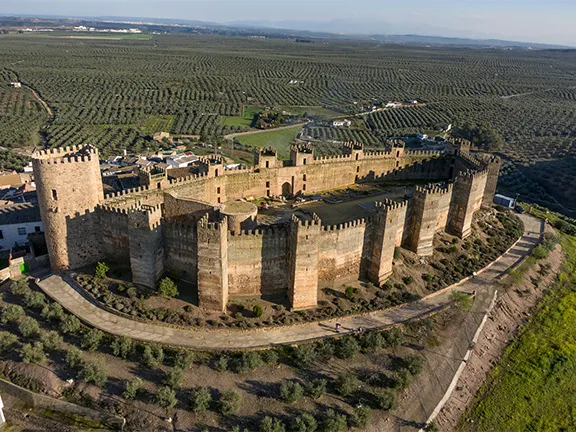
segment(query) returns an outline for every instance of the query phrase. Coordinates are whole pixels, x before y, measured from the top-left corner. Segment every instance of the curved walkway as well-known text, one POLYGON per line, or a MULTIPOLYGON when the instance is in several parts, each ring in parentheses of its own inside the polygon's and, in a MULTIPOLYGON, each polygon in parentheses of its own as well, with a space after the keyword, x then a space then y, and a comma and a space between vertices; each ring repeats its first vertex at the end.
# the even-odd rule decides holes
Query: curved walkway
POLYGON ((402 323, 425 316, 448 304, 451 292, 455 290, 471 293, 475 291, 485 289, 499 280, 501 276, 531 252, 538 243, 543 229, 543 222, 531 216, 521 215, 525 228, 523 237, 506 253, 479 275, 465 282, 457 284, 417 301, 394 308, 359 316, 353 316, 287 327, 244 331, 212 331, 179 329, 134 321, 109 313, 87 299, 58 275, 50 275, 37 283, 48 296, 57 301, 66 309, 88 324, 109 333, 139 340, 202 350, 230 350, 254 348, 262 348, 323 338, 335 335, 334 324, 337 320, 343 327, 342 335, 360 326, 366 329, 376 329, 402 323))

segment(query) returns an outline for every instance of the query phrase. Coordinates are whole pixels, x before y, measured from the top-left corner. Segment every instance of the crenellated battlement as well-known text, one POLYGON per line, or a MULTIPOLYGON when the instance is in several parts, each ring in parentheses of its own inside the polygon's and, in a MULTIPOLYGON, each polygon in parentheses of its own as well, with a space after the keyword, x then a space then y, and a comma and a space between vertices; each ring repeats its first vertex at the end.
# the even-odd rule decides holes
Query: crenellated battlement
POLYGON ((460 178, 464 180, 471 179, 469 180, 480 178, 486 176, 488 176, 489 172, 486 168, 482 170, 470 170, 464 171, 460 173, 459 174, 456 179, 458 180, 460 178))
POLYGON ((200 218, 197 224, 198 229, 201 229, 214 231, 218 231, 222 229, 227 229, 226 217, 219 222, 210 222, 209 219, 209 214, 205 214, 202 218, 200 218))
POLYGON ((323 225, 322 228, 323 231, 337 231, 364 226, 369 222, 369 218, 361 218, 355 220, 333 225, 323 225))
POLYGON ((386 211, 397 210, 402 209, 407 207, 409 202, 408 200, 397 201, 386 198, 383 200, 375 203, 375 209, 377 212, 382 210, 386 211))
POLYGON ((295 144, 290 147, 291 152, 299 153, 312 154, 313 152, 313 147, 311 144, 307 143, 298 143, 300 144, 295 144))
POLYGON ((77 146, 69 146, 57 148, 54 148, 36 151, 31 158, 38 159, 67 159, 74 156, 81 157, 89 157, 98 156, 98 149, 91 145, 81 145, 77 146))
POLYGON ((311 217, 312 217, 312 220, 304 220, 300 218, 293 214, 292 213, 291 219, 292 223, 296 225, 304 227, 319 226, 322 224, 321 220, 316 213, 313 213, 311 217))
POLYGON ((406 157, 415 157, 413 156, 422 157, 437 157, 443 155, 444 152, 441 150, 415 150, 407 149, 404 153, 405 158, 406 157))
POLYGON ((428 195, 442 195, 453 192, 453 184, 447 183, 443 185, 436 185, 416 186, 415 190, 418 193, 428 195))

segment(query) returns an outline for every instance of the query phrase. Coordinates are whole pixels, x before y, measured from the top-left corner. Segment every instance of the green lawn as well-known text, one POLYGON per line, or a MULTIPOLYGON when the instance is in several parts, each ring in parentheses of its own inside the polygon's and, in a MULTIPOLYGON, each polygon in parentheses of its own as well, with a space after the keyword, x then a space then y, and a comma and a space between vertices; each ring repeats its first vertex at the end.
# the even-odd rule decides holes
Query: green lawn
POLYGON ((222 123, 227 126, 237 126, 250 127, 254 119, 255 115, 264 110, 264 107, 258 106, 244 106, 243 116, 222 116, 222 123))
POLYGON ((459 430, 474 432, 555 432, 576 430, 576 238, 563 235, 562 243, 566 258, 563 270, 558 276, 558 281, 543 301, 537 314, 507 350, 483 387, 473 405, 462 418, 459 430))
POLYGON ((273 130, 265 132, 242 136, 237 137, 236 140, 243 144, 259 148, 270 146, 275 147, 278 152, 279 159, 289 159, 290 147, 296 137, 302 128, 301 124, 287 129, 277 130, 273 130))

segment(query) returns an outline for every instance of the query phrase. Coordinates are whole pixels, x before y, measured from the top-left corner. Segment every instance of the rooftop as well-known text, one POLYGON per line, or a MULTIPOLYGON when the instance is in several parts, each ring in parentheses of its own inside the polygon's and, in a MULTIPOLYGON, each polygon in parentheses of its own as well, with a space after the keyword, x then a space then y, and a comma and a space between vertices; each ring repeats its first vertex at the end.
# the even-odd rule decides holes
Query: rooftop
POLYGON ((40 211, 38 206, 31 203, 23 203, 21 204, 13 204, 0 207, 0 225, 8 225, 26 223, 37 222, 41 222, 40 211))

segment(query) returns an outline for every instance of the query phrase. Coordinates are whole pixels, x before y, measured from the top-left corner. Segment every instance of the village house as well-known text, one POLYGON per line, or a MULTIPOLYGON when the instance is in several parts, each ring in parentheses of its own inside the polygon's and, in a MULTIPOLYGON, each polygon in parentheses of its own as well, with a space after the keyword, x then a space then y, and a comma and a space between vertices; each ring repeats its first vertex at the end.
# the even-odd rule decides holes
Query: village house
POLYGON ((28 245, 28 235, 32 233, 38 233, 43 231, 43 227, 40 215, 40 211, 37 205, 30 203, 23 203, 19 204, 11 204, 0 207, 0 248, 4 250, 13 248, 15 246, 24 246, 28 245))

